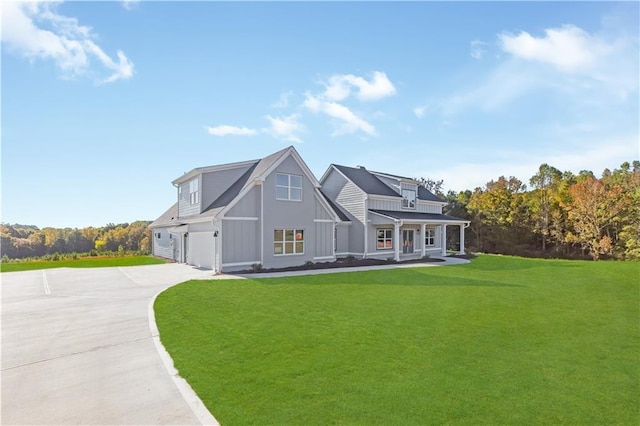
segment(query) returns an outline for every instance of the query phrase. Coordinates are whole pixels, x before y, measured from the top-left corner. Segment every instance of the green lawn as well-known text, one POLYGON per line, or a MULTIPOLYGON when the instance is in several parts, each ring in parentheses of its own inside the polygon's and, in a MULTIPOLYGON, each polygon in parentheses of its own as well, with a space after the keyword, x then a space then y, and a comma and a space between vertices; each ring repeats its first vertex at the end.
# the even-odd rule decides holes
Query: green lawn
POLYGON ((640 263, 539 260, 481 255, 469 265, 391 270, 255 280, 190 281, 167 290, 156 299, 155 310, 162 341, 170 353, 180 374, 184 376, 222 425, 353 424, 363 425, 468 424, 638 424, 640 417, 640 263))
POLYGON ((164 260, 150 256, 124 256, 122 257, 85 257, 74 260, 46 261, 21 262, 13 263, 0 263, 0 272, 10 272, 23 271, 64 267, 85 268, 126 266, 149 265, 166 263, 164 260))

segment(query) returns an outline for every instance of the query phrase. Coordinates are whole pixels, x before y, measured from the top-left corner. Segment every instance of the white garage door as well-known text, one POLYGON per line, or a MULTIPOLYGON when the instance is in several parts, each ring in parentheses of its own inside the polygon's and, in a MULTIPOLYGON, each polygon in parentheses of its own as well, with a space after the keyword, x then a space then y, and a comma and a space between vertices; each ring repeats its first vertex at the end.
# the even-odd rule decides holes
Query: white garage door
POLYGON ((190 232, 188 235, 188 263, 201 268, 213 269, 215 250, 215 239, 212 232, 195 232, 197 233, 190 232))

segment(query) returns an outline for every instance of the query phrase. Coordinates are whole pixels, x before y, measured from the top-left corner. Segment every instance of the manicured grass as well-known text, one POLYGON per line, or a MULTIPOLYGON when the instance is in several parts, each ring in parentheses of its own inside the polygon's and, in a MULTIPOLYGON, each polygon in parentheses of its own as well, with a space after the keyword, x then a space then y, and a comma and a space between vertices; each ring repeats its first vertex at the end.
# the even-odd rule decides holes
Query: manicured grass
POLYGON ((494 256, 481 256, 468 265, 349 273, 258 280, 190 281, 167 290, 156 299, 155 310, 162 341, 182 374, 222 425, 349 424, 638 424, 640 401, 640 263, 537 260, 494 256))
POLYGON ((74 260, 46 261, 23 262, 11 263, 0 263, 0 272, 12 272, 65 267, 80 268, 110 267, 121 266, 130 266, 159 264, 166 263, 164 260, 150 256, 125 256, 121 257, 85 257, 74 260))

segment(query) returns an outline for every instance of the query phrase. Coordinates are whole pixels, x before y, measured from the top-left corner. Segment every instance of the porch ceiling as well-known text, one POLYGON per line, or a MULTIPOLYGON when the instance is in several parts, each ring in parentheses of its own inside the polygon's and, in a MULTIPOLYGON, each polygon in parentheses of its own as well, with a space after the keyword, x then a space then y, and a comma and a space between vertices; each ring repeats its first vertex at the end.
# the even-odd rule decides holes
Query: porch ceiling
POLYGON ((392 219, 397 220, 409 221, 419 223, 423 222, 426 223, 460 224, 464 224, 469 223, 469 221, 452 216, 442 214, 400 211, 396 211, 373 209, 369 209, 369 212, 392 219))

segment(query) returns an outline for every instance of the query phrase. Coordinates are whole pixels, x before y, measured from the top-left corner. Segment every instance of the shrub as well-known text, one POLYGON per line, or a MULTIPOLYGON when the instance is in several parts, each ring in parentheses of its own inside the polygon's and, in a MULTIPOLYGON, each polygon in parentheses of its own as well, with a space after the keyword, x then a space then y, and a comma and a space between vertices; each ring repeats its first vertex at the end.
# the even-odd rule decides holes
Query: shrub
POLYGON ((251 269, 256 272, 262 271, 263 269, 263 265, 260 263, 256 263, 251 265, 251 269))
POLYGON ((304 265, 308 267, 310 267, 314 265, 314 262, 310 260, 308 260, 304 262, 304 265))

